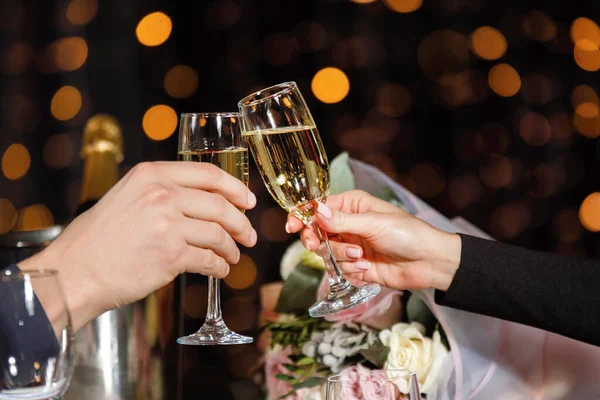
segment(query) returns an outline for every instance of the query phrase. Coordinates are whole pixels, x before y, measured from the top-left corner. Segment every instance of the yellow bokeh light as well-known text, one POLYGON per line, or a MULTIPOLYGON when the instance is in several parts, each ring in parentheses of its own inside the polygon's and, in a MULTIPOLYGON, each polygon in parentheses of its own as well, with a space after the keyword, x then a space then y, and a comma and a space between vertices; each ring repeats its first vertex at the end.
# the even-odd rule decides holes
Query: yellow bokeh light
POLYGON ((0 198, 0 235, 9 232, 14 226, 16 222, 16 210, 13 204, 9 200, 4 198, 0 198))
POLYGON ((597 138, 600 134, 600 117, 597 113, 595 116, 588 118, 585 117, 579 113, 575 113, 573 117, 573 124, 576 130, 583 136, 589 138, 597 138))
POLYGON ((252 258, 245 254, 241 254, 240 261, 236 264, 231 266, 229 275, 224 280, 228 286, 234 289, 240 290, 248 288, 256 281, 257 273, 257 268, 255 263, 252 258))
POLYGON ((56 41, 53 50, 54 63, 60 70, 67 71, 73 71, 81 67, 86 61, 88 54, 88 47, 86 41, 80 37, 71 37, 67 38, 63 38, 56 41))
POLYGON ((510 97, 515 95, 521 88, 521 79, 518 73, 514 68, 507 64, 498 64, 491 68, 488 77, 488 82, 493 91, 499 95, 505 97, 510 97))
POLYGON ((161 12, 154 12, 141 19, 136 28, 136 35, 141 44, 151 47, 163 44, 170 36, 172 29, 172 22, 168 15, 161 12))
POLYGON ((576 109, 576 113, 584 118, 592 118, 596 117, 599 113, 600 110, 598 104, 593 102, 584 102, 580 104, 579 104, 576 109))
POLYGON ((495 28, 488 26, 484 26, 475 30, 470 37, 470 45, 474 53, 481 58, 488 60, 495 60, 503 56, 507 49, 507 41, 503 34, 495 28))
POLYGON ((72 86, 64 86, 56 92, 51 101, 51 113, 57 120, 64 121, 74 118, 79 112, 82 105, 82 96, 78 89, 72 86))
POLYGON ((326 67, 317 72, 312 80, 311 87, 315 97, 324 103, 331 104, 340 102, 348 95, 350 88, 350 83, 348 78, 342 70, 334 67, 326 67))
POLYGON ((600 46, 600 27, 593 21, 587 18, 581 17, 574 20, 571 26, 570 33, 571 39, 575 45, 576 43, 582 40, 588 40, 595 44, 597 47, 600 46))
POLYGON ((582 39, 575 42, 574 53, 574 58, 578 66, 583 69, 592 72, 600 70, 600 50, 597 44, 589 39, 582 39))
POLYGON ((367 4, 372 3, 378 0, 350 0, 351 2, 359 4, 367 4))
POLYGON ((177 126, 177 115, 173 108, 166 105, 155 105, 146 111, 142 123, 144 132, 150 139, 158 141, 167 139, 169 137, 173 134, 177 126))
POLYGON ((394 11, 401 13, 408 13, 413 12, 419 9, 423 5, 423 0, 383 0, 387 7, 394 11))
POLYGON ((557 33, 557 26, 550 16, 544 12, 537 10, 532 10, 528 12, 523 21, 523 29, 526 34, 533 39, 542 42, 548 42, 555 38, 557 33))
POLYGON ((2 158, 2 170, 5 177, 11 180, 15 180, 19 179, 25 175, 30 167, 31 159, 28 150, 21 144, 12 144, 5 151, 2 158))
POLYGON ((97 0, 72 0, 69 4, 66 11, 66 17, 69 22, 74 25, 84 25, 88 23, 93 19, 97 12, 97 0))
POLYGON ((600 231, 600 192, 595 192, 586 197, 582 203, 579 210, 579 218, 583 226, 588 230, 594 232, 600 231))
POLYGON ((578 106, 583 103, 588 103, 600 104, 600 100, 595 90, 591 87, 587 85, 579 85, 575 87, 572 93, 571 98, 572 105, 575 110, 578 106))
POLYGON ((19 210, 17 217, 17 221, 14 230, 19 231, 24 231, 37 230, 51 227, 54 223, 54 218, 50 210, 44 204, 35 204, 19 210))
POLYGON ((166 92, 172 97, 178 99, 186 98, 192 95, 198 87, 198 73, 192 68, 185 65, 178 65, 173 67, 165 74, 164 85, 166 92))

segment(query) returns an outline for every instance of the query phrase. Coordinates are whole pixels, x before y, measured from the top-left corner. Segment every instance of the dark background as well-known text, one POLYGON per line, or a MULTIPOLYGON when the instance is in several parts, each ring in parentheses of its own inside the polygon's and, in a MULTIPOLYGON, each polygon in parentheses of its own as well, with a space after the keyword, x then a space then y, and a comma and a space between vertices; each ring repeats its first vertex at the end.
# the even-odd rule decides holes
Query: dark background
MULTIPOLYGON (((599 225, 600 208, 591 200, 581 213, 590 231, 580 222, 580 208, 585 198, 598 190, 598 137, 600 130, 596 94, 600 75, 577 65, 570 30, 578 17, 600 21, 600 6, 590 1, 557 1, 427 0, 413 13, 394 12, 393 7, 416 2, 405 0, 373 1, 365 5, 347 0, 281 1, 219 0, 215 1, 57 0, 50 1, 2 0, 0 7, 0 157, 13 144, 23 144, 31 157, 25 176, 12 180, 0 174, 0 234, 12 228, 16 209, 23 229, 34 229, 53 223, 66 223, 73 216, 81 184, 82 168, 79 152, 83 127, 88 118, 100 111, 114 115, 123 127, 125 146, 123 173, 140 161, 176 159, 177 131, 164 140, 150 140, 141 125, 146 110, 157 104, 169 105, 175 112, 236 111, 238 99, 259 88, 291 80, 297 81, 315 118, 330 159, 343 151, 382 169, 450 218, 460 215, 498 239, 535 249, 591 257, 598 256, 597 236, 590 230, 599 225), (315 96, 310 84, 317 71, 332 66, 341 69, 350 81, 350 93, 339 102, 326 105, 315 96), (82 37, 89 51, 84 63, 71 71, 60 70, 47 54, 54 42, 67 37, 82 37), (173 29, 165 43, 150 48, 139 43, 135 29, 145 14, 161 10, 172 19, 173 29), (499 29, 509 46, 498 60, 481 59, 471 40, 473 31, 485 25, 499 29), (175 100, 164 88, 165 73, 181 63, 194 69, 199 84, 190 96, 175 100), (59 122, 49 110, 53 96, 64 84, 76 87, 82 94, 82 107, 73 118, 59 122), (503 97, 491 90, 488 74, 495 64, 509 63, 519 73, 521 86, 515 96, 503 97), (573 92, 578 85, 590 85, 583 97, 596 110, 577 122, 573 92), (71 24, 65 13, 75 1, 90 22, 71 24)), ((251 287, 235 291, 224 285, 224 302, 231 301, 227 318, 237 318, 247 310, 256 321, 259 285, 279 279, 279 261, 287 246, 297 238, 284 233, 285 214, 270 197, 252 165, 250 187, 259 197, 258 207, 247 214, 259 231, 259 246, 245 251, 259 271, 251 287)), ((219 359, 190 374, 191 386, 226 385, 225 370, 230 365, 231 350, 205 350, 219 359)), ((586 55, 588 62, 600 62, 595 30, 590 29, 586 55)), ((188 323, 193 330, 202 322, 201 305, 188 323)), ((23 165, 23 159, 6 157, 4 164, 23 165)), ((247 319, 238 327, 248 330, 247 319)), ((77 56, 67 51, 65 58, 77 56)))

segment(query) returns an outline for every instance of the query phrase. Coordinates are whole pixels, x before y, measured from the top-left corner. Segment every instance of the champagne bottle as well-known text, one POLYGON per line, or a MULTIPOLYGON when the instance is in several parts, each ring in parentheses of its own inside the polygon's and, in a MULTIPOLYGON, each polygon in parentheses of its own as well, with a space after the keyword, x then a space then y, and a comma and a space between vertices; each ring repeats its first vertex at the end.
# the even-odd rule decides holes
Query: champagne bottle
POLYGON ((120 179, 118 165, 124 160, 122 131, 116 119, 108 114, 96 114, 88 120, 84 128, 81 156, 84 161, 83 183, 75 216, 79 215, 95 205, 98 200, 120 179))

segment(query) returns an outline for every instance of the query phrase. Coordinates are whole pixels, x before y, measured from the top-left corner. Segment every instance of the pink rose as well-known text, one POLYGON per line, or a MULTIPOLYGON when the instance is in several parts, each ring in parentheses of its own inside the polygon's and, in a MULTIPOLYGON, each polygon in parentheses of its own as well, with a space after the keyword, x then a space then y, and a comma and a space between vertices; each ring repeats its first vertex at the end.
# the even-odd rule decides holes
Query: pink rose
POLYGON ((277 374, 283 374, 288 375, 291 373, 281 364, 292 363, 288 356, 292 353, 290 345, 283 349, 279 346, 275 346, 277 347, 269 350, 265 355, 265 372, 266 386, 269 400, 277 399, 281 396, 289 392, 292 388, 288 382, 281 380, 276 377, 277 374))
MULTIPOLYGON (((358 306, 342 312, 325 317, 328 321, 337 322, 351 322, 360 323, 376 329, 385 329, 397 322, 401 320, 402 311, 401 300, 402 292, 383 287, 380 293, 377 297, 358 306)), ((326 298, 329 289, 328 274, 325 274, 318 289, 317 296, 318 300, 326 298)))
POLYGON ((343 370, 337 384, 332 386, 334 390, 339 390, 340 395, 339 398, 346 400, 397 400, 400 396, 400 392, 392 382, 390 382, 383 371, 373 370, 368 369, 359 364, 343 370))

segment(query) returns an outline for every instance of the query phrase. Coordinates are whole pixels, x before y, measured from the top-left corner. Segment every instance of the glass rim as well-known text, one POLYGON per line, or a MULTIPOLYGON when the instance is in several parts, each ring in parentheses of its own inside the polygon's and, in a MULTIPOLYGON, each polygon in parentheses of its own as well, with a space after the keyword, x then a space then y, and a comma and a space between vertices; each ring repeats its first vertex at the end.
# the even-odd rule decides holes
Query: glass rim
POLYGON ((296 81, 287 81, 261 89, 250 94, 241 99, 238 103, 238 107, 241 108, 249 107, 266 101, 276 96, 280 95, 289 91, 295 87, 297 87, 296 81), (281 89, 267 96, 255 99, 256 100, 249 101, 251 98, 256 97, 259 93, 281 87, 281 89))
POLYGON ((350 375, 346 373, 340 373, 333 375, 327 376, 327 382, 335 383, 354 382, 362 382, 372 380, 368 378, 377 372, 383 372, 386 376, 386 380, 394 380, 400 378, 408 378, 416 375, 416 372, 410 370, 402 369, 388 369, 384 370, 371 370, 360 374, 358 379, 343 379, 350 375), (387 376, 388 373, 395 374, 392 376, 387 376))
POLYGON ((199 117, 203 118, 226 117, 240 117, 240 112, 191 112, 187 113, 181 113, 181 117, 199 117))
POLYGON ((49 278, 56 278, 59 274, 57 270, 47 269, 43 269, 41 270, 31 270, 5 271, 1 273, 0 278, 0 282, 20 281, 24 281, 28 278, 32 279, 49 278))

